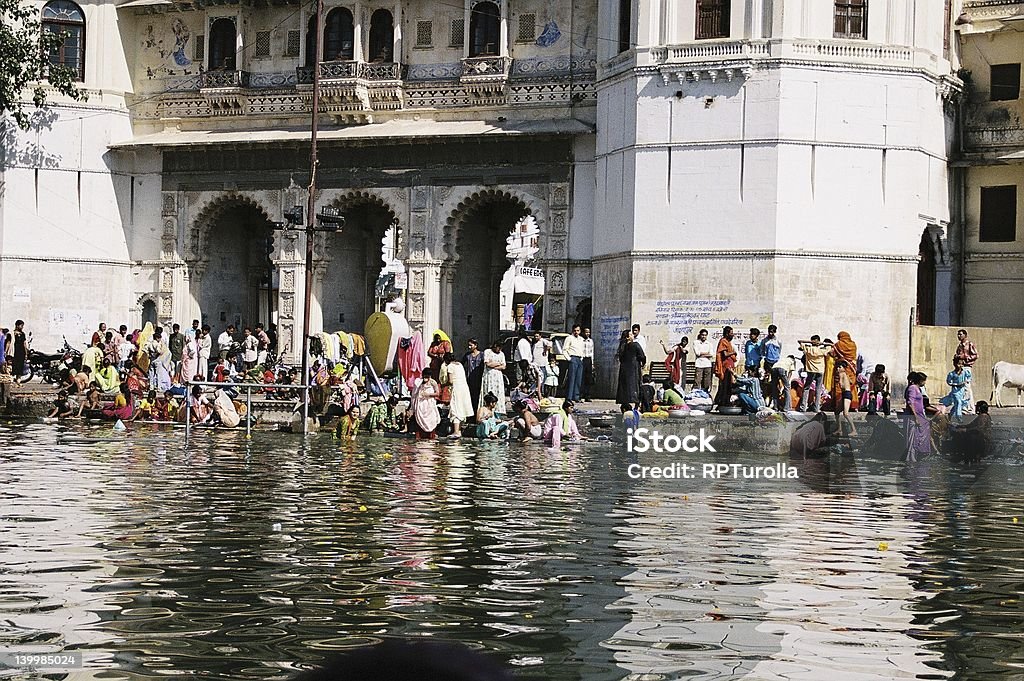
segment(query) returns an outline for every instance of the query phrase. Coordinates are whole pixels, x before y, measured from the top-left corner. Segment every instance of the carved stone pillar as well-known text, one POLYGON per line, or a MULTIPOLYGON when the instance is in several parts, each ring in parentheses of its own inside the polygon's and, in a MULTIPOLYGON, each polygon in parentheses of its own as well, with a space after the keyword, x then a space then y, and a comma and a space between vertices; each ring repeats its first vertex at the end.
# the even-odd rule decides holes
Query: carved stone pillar
POLYGON ((541 235, 541 266, 545 273, 545 292, 543 302, 543 324, 546 329, 561 330, 567 328, 568 256, 568 219, 569 187, 568 183, 552 183, 549 187, 549 208, 548 223, 541 235))
POLYGON ((278 307, 278 339, 279 355, 287 362, 297 363, 301 361, 302 332, 302 293, 301 289, 304 284, 304 264, 298 255, 299 232, 287 232, 282 235, 280 258, 277 262, 279 277, 279 282, 277 303, 278 307))

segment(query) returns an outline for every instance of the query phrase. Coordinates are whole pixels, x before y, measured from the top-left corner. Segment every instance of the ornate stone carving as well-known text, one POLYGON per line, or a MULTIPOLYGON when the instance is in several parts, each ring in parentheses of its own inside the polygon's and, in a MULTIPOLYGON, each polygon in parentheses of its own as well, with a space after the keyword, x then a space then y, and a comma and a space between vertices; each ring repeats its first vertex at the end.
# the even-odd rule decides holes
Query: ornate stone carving
POLYGON ((295 271, 291 269, 286 269, 281 274, 280 287, 282 291, 289 292, 293 292, 295 289, 295 271))
POLYGON ((554 211, 551 215, 551 229, 553 233, 564 234, 566 230, 566 216, 564 212, 560 211, 554 211))
POLYGON ((422 293, 425 289, 425 272, 422 270, 415 270, 412 276, 411 289, 413 292, 422 293))
POLYGON ((441 187, 434 188, 440 203, 446 202, 451 194, 453 188, 449 186, 441 186, 441 187))
POLYGON ((565 274, 561 271, 556 271, 551 274, 551 289, 554 291, 565 291, 565 274))
POLYGON ((160 275, 160 291, 169 293, 173 291, 173 275, 171 269, 162 269, 160 275))
POLYGON ((415 187, 412 191, 412 210, 426 210, 428 206, 428 189, 425 187, 415 187))
POLYGON ((412 217, 412 234, 421 234, 425 233, 426 227, 426 215, 423 213, 415 213, 412 217))
POLYGON ((565 257, 565 242, 561 239, 555 239, 551 241, 550 250, 551 248, 550 256, 555 259, 560 259, 565 257))
POLYGON ((173 216, 177 214, 177 209, 176 192, 162 192, 162 215, 167 216, 173 216))
POLYGON ((545 324, 551 328, 555 328, 563 326, 565 317, 564 298, 560 295, 550 295, 545 297, 545 304, 546 308, 544 312, 545 324))
POLYGON ((418 235, 411 239, 411 256, 415 259, 420 259, 424 258, 426 253, 425 239, 422 235, 418 235))
POLYGON ((424 314, 424 301, 422 297, 416 295, 411 302, 411 318, 416 321, 422 321, 424 314))
POLYGON ((287 296, 282 296, 281 303, 281 316, 289 319, 294 317, 294 297, 289 295, 287 296))
POLYGON ((172 316, 173 300, 171 295, 163 295, 160 300, 160 316, 163 318, 169 318, 172 316))
POLYGON ((552 185, 550 202, 553 208, 563 207, 567 206, 568 200, 568 190, 567 185, 561 184, 552 185))

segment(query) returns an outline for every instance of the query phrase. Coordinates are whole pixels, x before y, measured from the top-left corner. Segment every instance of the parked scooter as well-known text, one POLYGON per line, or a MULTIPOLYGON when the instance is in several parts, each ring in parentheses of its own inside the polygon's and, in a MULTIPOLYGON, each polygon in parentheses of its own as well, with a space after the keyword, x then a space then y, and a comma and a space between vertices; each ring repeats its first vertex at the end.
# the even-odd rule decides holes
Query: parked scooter
POLYGON ((82 352, 72 347, 64 336, 62 349, 55 353, 44 353, 33 350, 29 346, 26 378, 22 382, 27 382, 37 375, 41 376, 43 383, 60 384, 70 369, 81 370, 82 352))

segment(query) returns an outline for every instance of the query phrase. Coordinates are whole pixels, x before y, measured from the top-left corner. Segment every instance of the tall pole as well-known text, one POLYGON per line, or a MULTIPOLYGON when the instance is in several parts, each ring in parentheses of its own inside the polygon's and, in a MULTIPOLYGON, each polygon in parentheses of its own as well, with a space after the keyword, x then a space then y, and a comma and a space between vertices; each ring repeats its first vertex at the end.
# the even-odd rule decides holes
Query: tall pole
POLYGON ((302 358, 302 382, 308 386, 304 391, 303 418, 303 433, 307 433, 308 425, 309 389, 309 347, 311 304, 313 281, 313 263, 314 245, 313 241, 316 216, 315 206, 317 186, 317 142, 319 99, 319 65, 323 49, 323 15, 324 5, 323 0, 316 0, 316 37, 313 58, 312 110, 311 131, 311 154, 310 161, 311 173, 309 189, 306 232, 305 285, 303 325, 303 336, 301 344, 302 358))

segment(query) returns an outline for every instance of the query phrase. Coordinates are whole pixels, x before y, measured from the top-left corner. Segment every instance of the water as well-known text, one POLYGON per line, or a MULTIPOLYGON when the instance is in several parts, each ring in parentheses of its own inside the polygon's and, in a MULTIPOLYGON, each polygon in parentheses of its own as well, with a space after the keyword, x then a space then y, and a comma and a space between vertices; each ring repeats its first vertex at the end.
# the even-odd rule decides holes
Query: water
MULTIPOLYGON (((557 455, 536 447, 468 442, 446 445, 367 437, 352 446, 318 435, 307 439, 273 433, 200 432, 186 453, 181 430, 143 430, 126 435, 90 426, 10 425, 0 428, 0 646, 83 651, 86 669, 39 676, 0 670, 0 678, 132 679, 284 679, 336 650, 393 637, 427 637, 465 642, 514 666, 521 678, 563 680, 760 679, 1023 679, 1024 651, 1021 641, 1024 515, 1018 493, 1024 470, 1012 460, 969 471, 933 461, 908 470, 893 462, 801 463, 801 480, 787 485, 630 480, 625 473, 629 458, 610 444, 585 445, 557 455)), ((762 463, 767 460, 733 455, 725 459, 762 463)))

